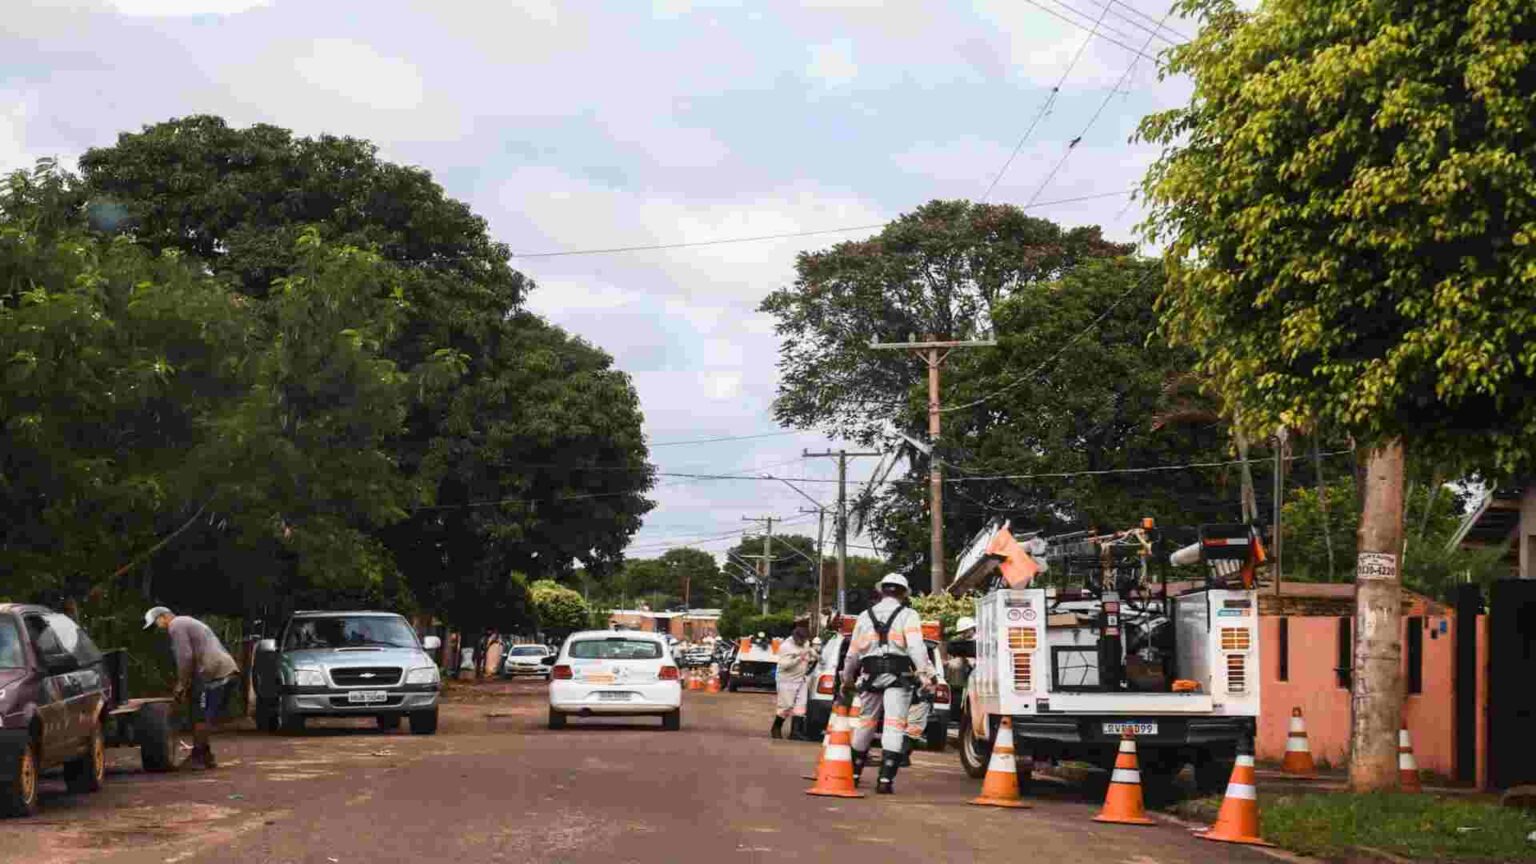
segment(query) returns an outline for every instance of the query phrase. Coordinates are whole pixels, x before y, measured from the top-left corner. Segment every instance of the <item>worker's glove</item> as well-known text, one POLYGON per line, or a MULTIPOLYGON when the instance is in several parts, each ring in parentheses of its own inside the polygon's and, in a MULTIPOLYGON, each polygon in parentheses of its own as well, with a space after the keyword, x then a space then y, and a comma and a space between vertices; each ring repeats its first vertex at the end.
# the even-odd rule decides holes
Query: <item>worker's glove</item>
POLYGON ((841 689, 841 699, 845 707, 850 706, 853 702, 857 693, 855 685, 851 682, 846 682, 841 689))
POLYGON ((172 698, 174 702, 180 702, 187 693, 187 688, 183 685, 178 683, 173 689, 172 698))

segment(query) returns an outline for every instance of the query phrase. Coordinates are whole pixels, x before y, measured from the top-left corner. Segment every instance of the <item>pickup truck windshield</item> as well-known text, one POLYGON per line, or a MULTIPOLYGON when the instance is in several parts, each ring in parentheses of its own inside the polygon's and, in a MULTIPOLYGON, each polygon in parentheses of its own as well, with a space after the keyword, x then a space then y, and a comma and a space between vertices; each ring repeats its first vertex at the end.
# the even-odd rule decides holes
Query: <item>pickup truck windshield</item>
POLYGON ((570 646, 569 656, 574 659, 633 660, 652 660, 662 658, 661 644, 653 640, 614 638, 578 640, 570 646))
POLYGON ((284 640, 284 650, 359 647, 390 647, 413 648, 418 647, 415 633, 402 618, 390 616, 328 616, 303 618, 294 621, 289 627, 284 640))
POLYGON ((24 668, 24 655, 19 632, 16 628, 14 622, 8 618, 0 618, 0 668, 24 668))

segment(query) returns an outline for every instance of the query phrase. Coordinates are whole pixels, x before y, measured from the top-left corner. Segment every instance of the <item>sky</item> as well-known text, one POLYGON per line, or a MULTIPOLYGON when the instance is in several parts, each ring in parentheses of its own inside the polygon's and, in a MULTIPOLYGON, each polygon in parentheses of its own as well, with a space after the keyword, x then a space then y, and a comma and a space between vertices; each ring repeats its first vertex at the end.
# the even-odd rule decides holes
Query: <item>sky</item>
MULTIPOLYGON (((793 4, 626 0, 612 3, 478 0, 24 0, 0 15, 0 172, 49 156, 69 164, 87 148, 111 144, 119 133, 190 113, 217 113, 236 126, 270 122, 306 135, 344 134, 373 140, 384 158, 425 168, 455 197, 468 202, 515 253, 514 266, 537 281, 529 307, 610 353, 637 387, 658 472, 782 475, 828 506, 835 502, 835 460, 802 458, 802 452, 843 446, 816 434, 783 430, 772 419, 778 343, 771 319, 755 311, 766 293, 793 283, 795 254, 875 233, 870 229, 775 240, 643 251, 550 255, 878 225, 935 198, 982 198, 1007 164, 988 201, 1021 205, 1096 195, 1092 200, 1043 206, 1031 212, 1069 225, 1100 224, 1112 239, 1132 240, 1142 212, 1129 191, 1157 153, 1131 139, 1140 117, 1187 101, 1188 82, 1161 78, 1148 56, 1194 32, 1193 23, 1167 17, 1163 0, 912 0, 803 0, 793 4)), ((743 517, 782 516, 785 531, 815 535, 817 517, 797 511, 813 504, 783 482, 661 477, 630 556, 649 557, 688 543, 718 554, 754 526, 743 517)), ((878 460, 858 459, 849 476, 865 478, 878 460)))

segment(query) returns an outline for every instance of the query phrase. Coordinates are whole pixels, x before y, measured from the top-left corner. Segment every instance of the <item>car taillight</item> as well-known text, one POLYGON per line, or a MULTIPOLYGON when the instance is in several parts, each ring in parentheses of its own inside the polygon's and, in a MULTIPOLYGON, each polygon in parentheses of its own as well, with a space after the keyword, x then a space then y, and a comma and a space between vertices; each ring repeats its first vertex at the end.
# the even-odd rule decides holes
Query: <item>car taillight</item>
POLYGON ((552 678, 559 680, 569 680, 573 678, 573 671, 571 666, 562 664, 552 666, 552 678))
POLYGON ((817 691, 820 694, 824 694, 829 695, 834 693, 834 676, 830 675, 823 675, 818 678, 817 691))
POLYGON ((658 680, 680 680, 679 668, 675 666, 668 665, 661 667, 658 676, 658 680))
POLYGON ((946 684, 940 683, 935 687, 935 702, 951 702, 952 694, 950 687, 946 684))

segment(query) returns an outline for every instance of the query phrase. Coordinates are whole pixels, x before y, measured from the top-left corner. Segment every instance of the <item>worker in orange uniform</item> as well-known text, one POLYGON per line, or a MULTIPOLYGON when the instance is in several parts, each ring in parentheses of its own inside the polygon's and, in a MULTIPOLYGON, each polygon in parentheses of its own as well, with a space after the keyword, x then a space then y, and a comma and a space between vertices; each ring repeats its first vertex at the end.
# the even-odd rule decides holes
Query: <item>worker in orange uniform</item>
POLYGON ((881 718, 881 738, 882 758, 876 790, 880 795, 893 793, 894 780, 902 760, 906 739, 906 724, 915 687, 931 690, 938 683, 922 637, 920 615, 908 605, 909 584, 904 576, 894 573, 884 576, 876 586, 882 598, 857 619, 843 669, 844 700, 860 699, 860 718, 852 739, 853 761, 856 782, 862 774, 875 733, 877 717, 881 718))

